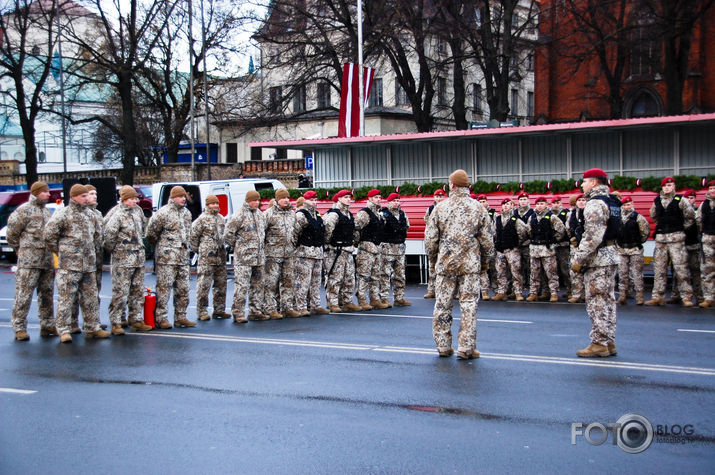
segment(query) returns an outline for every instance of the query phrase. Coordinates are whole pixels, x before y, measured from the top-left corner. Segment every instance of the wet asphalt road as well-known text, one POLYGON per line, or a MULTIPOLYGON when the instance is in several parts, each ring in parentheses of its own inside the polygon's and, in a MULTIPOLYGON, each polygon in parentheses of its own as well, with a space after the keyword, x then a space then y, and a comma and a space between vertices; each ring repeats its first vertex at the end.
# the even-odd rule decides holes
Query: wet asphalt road
MULTIPOLYGON (((14 283, 13 274, 0 273, 0 473, 407 473, 602 472, 711 473, 715 458, 715 311, 703 309, 619 307, 618 357, 601 360, 576 359, 574 351, 587 345, 589 326, 583 305, 479 302, 478 346, 483 358, 469 361, 437 357, 431 335, 432 301, 422 300, 423 285, 407 289, 411 307, 344 315, 335 315, 233 325, 230 321, 199 322, 199 327, 114 337, 109 341, 91 341, 77 335, 72 346, 40 338, 37 318, 31 315, 30 342, 15 343, 9 325, 14 283), (656 425, 691 425, 693 435, 677 444, 656 439, 642 454, 628 454, 612 444, 612 434, 603 445, 593 446, 580 436, 571 445, 571 423, 613 423, 626 413, 640 413, 656 425), (24 395, 7 389, 35 391, 24 395)), ((106 322, 111 280, 105 272, 101 319, 106 322)))

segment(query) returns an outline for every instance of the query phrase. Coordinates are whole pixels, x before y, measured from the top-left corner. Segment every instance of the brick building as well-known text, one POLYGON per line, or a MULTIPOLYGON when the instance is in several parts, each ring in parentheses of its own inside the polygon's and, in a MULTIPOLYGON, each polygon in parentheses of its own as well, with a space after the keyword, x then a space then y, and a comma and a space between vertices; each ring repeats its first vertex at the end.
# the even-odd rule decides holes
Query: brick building
POLYGON ((535 116, 538 123, 614 118, 625 118, 715 111, 715 8, 711 8, 695 22, 690 39, 691 43, 682 95, 682 108, 669 113, 664 63, 673 64, 668 58, 662 32, 665 27, 637 0, 616 0, 603 2, 594 7, 586 7, 597 3, 584 1, 542 0, 539 27, 539 43, 536 50, 535 67, 535 116), (602 34, 604 38, 601 59, 592 39, 602 34), (574 12, 586 15, 587 27, 575 17, 574 12))

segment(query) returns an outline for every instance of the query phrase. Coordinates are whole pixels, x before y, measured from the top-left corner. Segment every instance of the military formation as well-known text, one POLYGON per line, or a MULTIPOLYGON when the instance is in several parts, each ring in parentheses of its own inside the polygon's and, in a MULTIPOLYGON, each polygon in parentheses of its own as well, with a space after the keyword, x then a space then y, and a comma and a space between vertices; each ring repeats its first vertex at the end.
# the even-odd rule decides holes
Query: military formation
MULTIPOLYGON (((279 188, 265 212, 260 210, 260 194, 249 190, 241 207, 225 221, 215 195, 206 196, 204 212, 192 221, 184 188, 172 187, 169 201, 148 220, 138 206, 138 195, 130 185, 120 188, 120 202, 103 217, 96 209, 96 188, 76 184, 71 188, 69 205, 51 215, 45 207, 50 194, 48 185, 38 182, 31 187, 31 199, 9 216, 7 232, 8 244, 17 251, 16 293, 12 321, 16 341, 28 340, 27 320, 32 294, 37 291, 41 337, 59 336, 62 343, 72 342, 72 334, 83 333, 88 338, 119 336, 129 327, 136 331, 152 331, 143 320, 145 241, 155 248, 156 294, 156 329, 196 326, 187 315, 190 284, 190 251, 197 253, 197 320, 231 319, 236 323, 378 309, 412 305, 405 297, 405 243, 410 223, 395 192, 383 198, 379 189, 369 191, 366 205, 355 214, 351 212, 352 192, 342 189, 332 197, 334 205, 322 216, 317 211, 317 193, 308 190, 293 210, 287 190, 279 188), (112 297, 109 307, 110 331, 99 322, 99 291, 104 251, 111 256, 112 297), (226 312, 227 280, 226 259, 233 252, 235 287, 230 313, 226 312), (56 314, 52 305, 55 281, 59 296, 56 314), (174 315, 170 322, 168 301, 173 292, 174 315), (321 285, 325 285, 326 307, 321 306, 321 285), (84 320, 79 328, 79 309, 84 320), (52 254, 57 254, 56 272, 52 254)), ((563 208, 560 197, 536 199, 533 209, 527 192, 501 201, 500 210, 490 209, 485 196, 470 195, 468 174, 459 169, 450 176, 449 195, 438 189, 425 215, 425 247, 430 268, 426 299, 435 298, 433 333, 439 355, 452 356, 451 326, 453 298, 459 298, 462 315, 456 356, 463 359, 476 358, 477 300, 555 301, 584 302, 593 325, 590 345, 576 354, 585 357, 615 355, 616 304, 626 305, 631 294, 638 305, 665 305, 668 264, 672 263, 674 286, 669 303, 705 307, 715 306, 715 181, 708 182, 708 195, 697 209, 693 193, 676 194, 674 179, 666 177, 649 213, 655 225, 654 286, 651 300, 645 301, 643 293, 643 245, 651 232, 648 221, 633 208, 632 198, 609 192, 606 173, 596 168, 584 173, 583 194, 570 197, 570 209, 563 208), (614 299, 617 273, 619 298, 614 299)))

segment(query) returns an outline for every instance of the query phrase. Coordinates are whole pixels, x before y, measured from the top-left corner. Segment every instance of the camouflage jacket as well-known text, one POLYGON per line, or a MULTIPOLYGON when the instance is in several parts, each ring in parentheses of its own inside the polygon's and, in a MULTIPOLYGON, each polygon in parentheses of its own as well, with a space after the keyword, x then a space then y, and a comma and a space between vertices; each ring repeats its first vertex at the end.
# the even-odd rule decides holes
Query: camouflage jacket
POLYGON ((7 227, 7 239, 9 246, 13 248, 17 254, 17 267, 22 268, 36 268, 49 269, 53 268, 52 254, 48 249, 44 239, 43 232, 51 216, 50 211, 45 208, 45 202, 32 195, 28 202, 19 206, 8 218, 7 227))
MULTIPOLYGON (((684 223, 684 228, 687 229, 695 223, 695 212, 688 200, 683 198, 679 203, 679 207, 683 215, 684 223)), ((668 243, 682 241, 686 240, 684 231, 676 231, 678 232, 666 233, 659 233, 655 235, 655 241, 657 242, 668 243)), ((660 194, 661 203, 664 208, 667 208, 675 196, 675 193, 666 194, 661 191, 660 194)), ((650 209, 650 215, 656 226, 658 224, 656 216, 656 207, 654 202, 650 209)))
MULTIPOLYGON (((397 244, 393 243, 383 242, 381 245, 381 251, 383 255, 405 255, 406 243, 397 244)), ((384 208, 397 219, 400 220, 400 207, 392 208, 388 207, 384 208)), ((408 230, 410 226, 409 218, 405 212, 405 217, 407 228, 408 230)))
POLYGON ((242 207, 234 214, 232 215, 227 224, 225 230, 224 240, 226 244, 234 249, 234 265, 247 266, 263 266, 265 262, 265 252, 264 248, 265 232, 265 222, 263 213, 260 210, 251 208, 248 203, 244 203, 242 207))
MULTIPOLYGON (((650 233, 650 225, 643 215, 639 213, 636 219, 637 224, 639 229, 640 237, 642 243, 646 241, 650 233)), ((643 253, 643 249, 638 247, 628 248, 623 248, 617 245, 618 252, 622 255, 638 255, 643 253)), ((622 222, 625 224, 634 210, 627 211, 622 208, 622 222)))
POLYGON ((598 267, 618 265, 619 257, 615 244, 601 247, 602 240, 606 230, 609 217, 608 205, 600 199, 591 199, 595 196, 607 196, 609 192, 609 187, 605 185, 597 185, 583 196, 588 200, 584 209, 584 232, 578 248, 572 249, 573 262, 583 267, 598 267))
MULTIPOLYGON (((705 201, 709 201, 709 205, 711 209, 715 209, 715 196, 712 196, 707 192, 704 202, 700 204, 696 213, 696 220, 698 228, 702 233, 703 221, 703 205, 705 201)), ((8 242, 9 240, 9 232, 8 234, 8 242)))
MULTIPOLYGON (((517 206, 517 208, 512 212, 520 218, 524 218, 525 214, 532 210, 528 204, 526 207, 523 207, 517 206)), ((521 247, 528 246, 530 245, 530 239, 528 235, 527 235, 526 239, 522 242, 520 244, 521 247)), ((525 225, 529 226, 528 221, 525 225)))
MULTIPOLYGON (((298 245, 296 254, 298 257, 314 259, 323 259, 324 256, 323 247, 319 246, 310 246, 298 245)), ((293 241, 297 243, 302 231, 308 225, 308 221, 303 212, 296 212, 296 218, 293 241)), ((307 211, 314 219, 318 215, 317 210, 306 203, 304 203, 303 210, 307 211)))
POLYGON ((101 239, 100 232, 96 219, 87 207, 78 204, 71 200, 67 207, 57 210, 50 219, 45 228, 44 236, 48 249, 58 254, 58 268, 79 272, 96 272, 96 244, 101 239))
MULTIPOLYGON (((565 235, 566 229, 564 225, 553 211, 549 219, 552 227, 555 243, 551 245, 539 245, 531 243, 529 246, 530 257, 535 257, 537 258, 554 256, 558 241, 565 235)), ((537 222, 540 222, 547 214, 550 210, 548 208, 541 212, 534 210, 537 222)), ((531 240, 531 219, 527 225, 529 233, 529 237, 531 240)))
MULTIPOLYGON (((325 226, 325 239, 326 245, 331 249, 335 249, 333 246, 329 245, 339 219, 338 213, 330 212, 326 212, 323 217, 323 219, 325 226)), ((336 209, 345 216, 348 217, 352 216, 349 205, 344 205, 338 202, 333 205, 332 208, 336 209)), ((345 246, 341 250, 346 253, 352 253, 356 247, 352 246, 345 246)), ((354 241, 357 241, 358 237, 357 231, 354 231, 354 241)))
POLYGON ((295 251, 294 232, 296 216, 291 206, 284 208, 280 207, 276 202, 271 207, 264 212, 265 224, 265 253, 267 257, 284 258, 294 257, 295 251))
POLYGON ((113 266, 122 267, 142 267, 145 263, 145 251, 143 241, 144 232, 146 225, 146 219, 142 211, 138 206, 131 208, 123 204, 119 204, 104 218, 104 248, 112 254, 111 260, 113 266))
POLYGON ((489 233, 490 219, 484 207, 470 197, 468 188, 462 187, 455 187, 450 194, 450 199, 439 203, 433 210, 425 234, 425 245, 429 258, 436 258, 435 274, 454 275, 479 274, 482 261, 489 262, 494 258, 494 246, 492 237, 489 233))
POLYGON ((225 224, 223 216, 216 210, 211 209, 207 207, 204 211, 192 224, 190 236, 190 242, 193 249, 198 251, 198 265, 225 265, 226 261, 226 252, 224 244, 224 232, 225 224))
POLYGON ((94 220, 96 225, 99 229, 99 238, 97 242, 95 242, 96 256, 96 263, 98 268, 102 267, 104 255, 103 253, 104 241, 104 232, 103 217, 102 213, 98 210, 96 204, 89 204, 87 208, 94 220))
POLYGON ((183 206, 173 201, 169 201, 154 214, 149 221, 146 233, 146 238, 149 243, 155 245, 155 264, 180 265, 189 265, 189 237, 191 226, 191 213, 183 206))
MULTIPOLYGON (((355 214, 355 227, 358 232, 370 223, 370 218, 367 212, 360 210, 355 214)), ((375 254, 380 253, 380 247, 372 242, 366 241, 359 241, 358 237, 358 250, 360 250, 375 254)), ((381 212, 381 206, 372 204, 368 200, 366 207, 372 211, 381 223, 384 221, 381 212)))

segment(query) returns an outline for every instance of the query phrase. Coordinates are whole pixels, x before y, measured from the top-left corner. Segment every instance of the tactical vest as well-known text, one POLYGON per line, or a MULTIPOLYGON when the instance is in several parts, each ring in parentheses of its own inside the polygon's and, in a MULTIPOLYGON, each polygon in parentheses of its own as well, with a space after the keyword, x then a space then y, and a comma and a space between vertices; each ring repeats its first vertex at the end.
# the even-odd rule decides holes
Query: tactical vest
POLYGON ((685 229, 685 246, 695 245, 699 244, 700 240, 697 224, 693 224, 693 225, 685 229))
MULTIPOLYGON (((557 215, 558 217, 565 226, 567 224, 566 223, 568 215, 568 210, 564 209, 562 209, 557 215)), ((569 241, 568 233, 564 233, 564 236, 558 241, 561 242, 565 242, 569 241)))
POLYGON ((508 220, 507 224, 503 226, 502 219, 503 217, 500 215, 496 217, 496 226, 495 247, 500 252, 504 252, 505 250, 517 248, 519 245, 519 240, 516 225, 517 217, 511 216, 508 220))
POLYGON ((379 217, 374 214, 367 206, 360 211, 364 211, 369 217, 370 221, 366 226, 362 228, 360 236, 360 241, 364 241, 371 242, 378 245, 382 242, 383 228, 383 224, 379 217))
POLYGON ((681 196, 676 194, 666 208, 663 207, 660 195, 654 199, 656 214, 656 221, 657 223, 655 231, 656 234, 665 234, 684 231, 684 217, 680 206, 681 196))
POLYGON ((702 230, 703 234, 711 235, 715 235, 715 208, 710 207, 710 200, 706 199, 703 203, 701 211, 703 216, 701 217, 702 223, 702 230))
POLYGON ((349 217, 344 215, 336 208, 331 208, 327 213, 337 213, 339 218, 331 237, 330 245, 336 247, 348 247, 352 246, 354 237, 353 235, 355 227, 354 222, 354 218, 350 212, 349 217))
POLYGON ((574 208, 571 214, 569 221, 569 227, 570 233, 572 237, 576 238, 578 244, 580 243, 584 230, 584 226, 585 222, 584 218, 583 209, 574 208))
POLYGON ((601 242, 600 247, 606 246, 608 241, 614 241, 618 238, 621 229, 623 225, 621 217, 621 209, 622 203, 615 195, 609 194, 607 195, 602 195, 594 196, 590 199, 596 199, 604 202, 608 206, 609 214, 606 231, 601 242))
POLYGON ((534 210, 530 208, 524 216, 520 216, 518 212, 518 208, 514 210, 514 216, 515 216, 520 219, 525 223, 523 224, 529 224, 529 221, 535 214, 534 210))
POLYGON ((549 210, 539 221, 535 212, 530 221, 531 231, 531 244, 538 245, 550 245, 555 243, 555 239, 551 219, 552 214, 549 210))
POLYGON ((496 210, 492 208, 493 209, 488 209, 488 214, 492 221, 496 220, 495 219, 495 216, 496 210))
POLYGON ((385 223, 383 237, 383 242, 395 244, 401 244, 405 242, 407 233, 407 222, 405 214, 402 210, 399 211, 400 215, 399 220, 393 216, 389 209, 383 208, 382 213, 385 219, 385 223))
POLYGON ((434 202, 433 204, 429 206, 427 212, 428 216, 431 215, 432 212, 435 206, 434 202))
POLYGON ((304 209, 297 211, 301 213, 306 217, 308 224, 302 230, 298 238, 298 244, 303 246, 312 247, 321 247, 324 245, 325 237, 325 227, 322 219, 319 213, 316 212, 316 216, 314 219, 311 213, 304 209))
POLYGON ((619 246, 623 248, 629 248, 642 247, 640 232, 637 220, 639 214, 634 210, 623 225, 617 239, 619 246))

